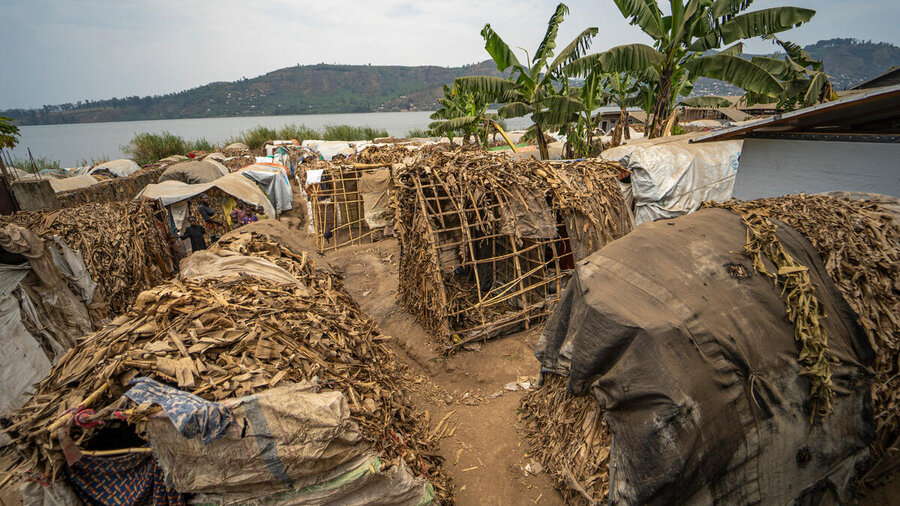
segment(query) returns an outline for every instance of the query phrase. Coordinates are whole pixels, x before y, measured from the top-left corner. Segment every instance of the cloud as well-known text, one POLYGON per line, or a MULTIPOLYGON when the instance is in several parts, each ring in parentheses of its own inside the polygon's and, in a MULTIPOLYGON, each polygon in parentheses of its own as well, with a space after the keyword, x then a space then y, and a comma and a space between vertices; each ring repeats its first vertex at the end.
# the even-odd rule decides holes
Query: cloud
MULTIPOLYGON (((535 50, 557 2, 540 0, 447 1, 353 0, 340 2, 281 0, 157 0, 153 2, 90 0, 31 0, 0 4, 0 19, 5 19, 0 42, 8 51, 0 77, 0 108, 36 106, 89 99, 169 93, 213 82, 260 75, 285 66, 320 63, 457 66, 487 59, 479 32, 486 21, 512 46, 535 50)), ((803 43, 839 36, 897 42, 892 24, 900 10, 896 2, 876 1, 849 3, 830 0, 802 0, 790 3, 813 4, 820 12, 813 22, 791 33, 791 39, 803 43)), ((572 12, 560 29, 559 41, 566 43, 587 26, 598 26, 601 30, 592 47, 598 50, 629 42, 650 42, 637 28, 627 24, 611 0, 578 0, 568 2, 572 12)), ((779 0, 756 0, 754 9, 781 4, 779 0)), ((750 49, 771 51, 770 44, 755 43, 750 49)))

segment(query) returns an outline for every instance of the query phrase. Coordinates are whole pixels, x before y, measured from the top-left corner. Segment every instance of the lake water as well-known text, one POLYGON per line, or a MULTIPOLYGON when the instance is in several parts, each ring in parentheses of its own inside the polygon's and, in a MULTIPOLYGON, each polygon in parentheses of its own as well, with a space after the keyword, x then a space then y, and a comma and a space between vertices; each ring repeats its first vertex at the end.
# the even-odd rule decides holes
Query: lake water
MULTIPOLYGON (((390 135, 404 136, 408 130, 416 128, 428 128, 430 112, 386 112, 378 113, 271 116, 186 119, 24 126, 20 127, 21 139, 13 153, 20 158, 27 158, 26 148, 30 148, 33 155, 59 161, 65 167, 75 166, 82 160, 105 158, 112 159, 124 157, 121 149, 137 134, 169 132, 188 140, 204 138, 214 144, 222 143, 230 138, 259 125, 275 128, 290 124, 301 124, 319 130, 328 125, 370 126, 387 130, 390 135)), ((516 118, 506 121, 511 129, 525 129, 529 124, 528 118, 516 118)))

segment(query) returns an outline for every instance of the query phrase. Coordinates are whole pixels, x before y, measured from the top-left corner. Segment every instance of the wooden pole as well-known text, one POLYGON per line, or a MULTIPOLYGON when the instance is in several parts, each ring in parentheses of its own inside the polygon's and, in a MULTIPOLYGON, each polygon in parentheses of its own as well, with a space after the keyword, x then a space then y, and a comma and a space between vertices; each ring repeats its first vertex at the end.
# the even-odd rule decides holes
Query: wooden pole
MULTIPOLYGON (((78 405, 86 408, 99 399, 99 398, 109 387, 109 383, 105 383, 78 405)), ((52 436, 56 430, 68 422, 73 417, 73 413, 65 413, 63 415, 47 428, 47 430, 52 436)))
POLYGON ((500 126, 496 121, 490 120, 493 125, 512 149, 513 153, 517 153, 516 147, 510 139, 507 134, 500 126))

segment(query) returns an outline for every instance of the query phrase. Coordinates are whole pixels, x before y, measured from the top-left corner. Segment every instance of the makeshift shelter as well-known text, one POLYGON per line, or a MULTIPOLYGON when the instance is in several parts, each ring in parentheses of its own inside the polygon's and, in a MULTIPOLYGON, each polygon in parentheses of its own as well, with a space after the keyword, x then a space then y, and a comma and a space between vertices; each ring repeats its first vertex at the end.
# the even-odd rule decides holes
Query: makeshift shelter
POLYGON ((228 157, 232 157, 248 155, 250 152, 250 147, 243 143, 232 143, 227 146, 223 149, 223 153, 228 157))
POLYGON ((513 161, 504 156, 475 151, 460 150, 449 152, 426 152, 395 170, 395 224, 401 245, 399 299, 433 336, 438 337, 447 350, 530 326, 550 314, 575 263, 602 246, 632 230, 632 220, 616 181, 622 166, 609 162, 586 161, 552 163, 533 160, 513 161))
POLYGON ((0 226, 13 223, 31 231, 46 241, 58 236, 73 250, 80 252, 91 276, 98 284, 97 291, 99 299, 104 300, 103 307, 91 308, 100 313, 94 320, 99 321, 106 313, 106 308, 115 315, 125 311, 140 291, 147 289, 169 278, 177 267, 173 262, 169 246, 160 230, 161 220, 156 217, 161 211, 155 203, 129 200, 98 204, 88 204, 56 210, 32 212, 19 212, 13 215, 0 217, 0 226))
POLYGON ((143 293, 131 310, 77 344, 37 387, 36 395, 23 407, 6 417, 5 430, 15 441, 14 470, 49 484, 35 494, 44 498, 68 485, 79 497, 103 503, 108 490, 155 494, 180 503, 193 493, 195 501, 225 502, 285 501, 293 504, 368 503, 377 500, 413 505, 448 498, 449 489, 423 416, 413 410, 401 392, 408 387, 402 371, 374 325, 342 289, 339 278, 314 267, 306 252, 292 251, 264 235, 241 231, 223 237, 211 250, 186 261, 192 273, 143 293), (243 265, 241 269, 218 273, 220 262, 243 265))
MULTIPOLYGON (((57 199, 62 207, 70 207, 90 203, 100 203, 126 200, 131 199, 148 184, 155 183, 165 168, 145 168, 126 177, 119 177, 107 179, 85 187, 63 191, 56 194, 57 199)), ((93 178, 93 176, 74 176, 65 180, 58 180, 62 184, 69 179, 84 178, 93 178)), ((51 181, 51 185, 55 184, 51 181)))
POLYGON ((189 161, 177 163, 168 167, 160 176, 158 182, 171 181, 179 181, 188 184, 196 184, 209 183, 229 173, 225 167, 217 163, 210 163, 215 160, 189 161))
POLYGON ((57 235, 45 241, 29 230, 13 224, 0 226, 0 335, 4 339, 0 350, 0 413, 19 407, 27 401, 27 393, 35 383, 44 378, 53 363, 75 344, 76 339, 90 332, 92 327, 88 306, 100 302, 94 293, 96 286, 87 270, 81 255, 72 249, 57 235))
POLYGON ((280 214, 288 210, 292 209, 293 194, 288 177, 288 169, 282 165, 271 163, 257 163, 244 167, 237 172, 257 184, 260 188, 267 196, 276 212, 280 214))
POLYGON ((101 163, 87 170, 87 174, 94 175, 92 174, 106 175, 110 177, 127 177, 140 170, 141 168, 137 163, 129 159, 118 159, 101 163))
POLYGON ((633 193, 635 223, 639 225, 646 222, 683 215, 695 211, 706 201, 725 201, 731 198, 738 169, 738 159, 741 154, 741 141, 732 141, 704 144, 692 144, 688 141, 695 135, 632 141, 624 145, 606 150, 601 154, 601 159, 617 161, 626 167, 630 173, 625 191, 633 193))
POLYGON ((50 179, 50 184, 54 191, 57 193, 85 188, 98 184, 99 182, 94 176, 85 174, 86 175, 78 175, 64 178, 54 179, 50 179))
POLYGON ((262 207, 267 216, 276 217, 276 212, 268 198, 257 185, 243 175, 235 173, 231 173, 209 183, 197 184, 188 184, 178 181, 168 181, 157 184, 149 184, 136 196, 157 200, 164 206, 168 207, 174 204, 185 201, 215 188, 228 195, 248 204, 262 207))
POLYGON ((321 252, 338 249, 345 246, 373 242, 383 237, 385 228, 388 224, 386 217, 393 182, 390 168, 382 164, 368 165, 334 162, 309 164, 306 170, 306 191, 309 196, 310 223, 314 230, 317 250, 321 252))
POLYGON ((896 471, 898 373, 898 292, 891 288, 900 268, 900 228, 893 214, 881 212, 876 204, 827 197, 802 195, 758 201, 712 204, 734 210, 703 209, 689 216, 643 226, 579 263, 572 281, 534 351, 541 363, 543 387, 524 398, 520 413, 536 453, 568 499, 574 502, 647 503, 845 503, 851 500, 856 478, 871 484, 896 471))

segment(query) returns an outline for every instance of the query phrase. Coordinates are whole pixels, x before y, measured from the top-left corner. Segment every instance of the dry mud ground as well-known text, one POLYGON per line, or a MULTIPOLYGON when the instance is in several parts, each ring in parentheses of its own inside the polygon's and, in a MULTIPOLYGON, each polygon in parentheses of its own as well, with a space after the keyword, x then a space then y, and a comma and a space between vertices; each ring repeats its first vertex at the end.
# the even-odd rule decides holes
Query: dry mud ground
POLYGON ((528 457, 527 445, 517 432, 517 408, 524 391, 520 387, 514 392, 504 388, 510 383, 534 381, 539 365, 531 352, 539 336, 535 329, 486 343, 479 351, 465 351, 446 357, 437 351, 435 343, 397 302, 399 248, 395 238, 375 243, 348 247, 322 256, 332 268, 344 276, 344 286, 365 311, 374 318, 384 334, 392 336, 391 345, 400 360, 408 364, 418 378, 411 396, 419 409, 427 412, 432 427, 436 427, 447 416, 445 423, 449 428, 440 443, 445 472, 451 477, 456 498, 460 505, 551 505, 564 503, 545 472, 529 476, 523 469, 533 460, 528 457))

